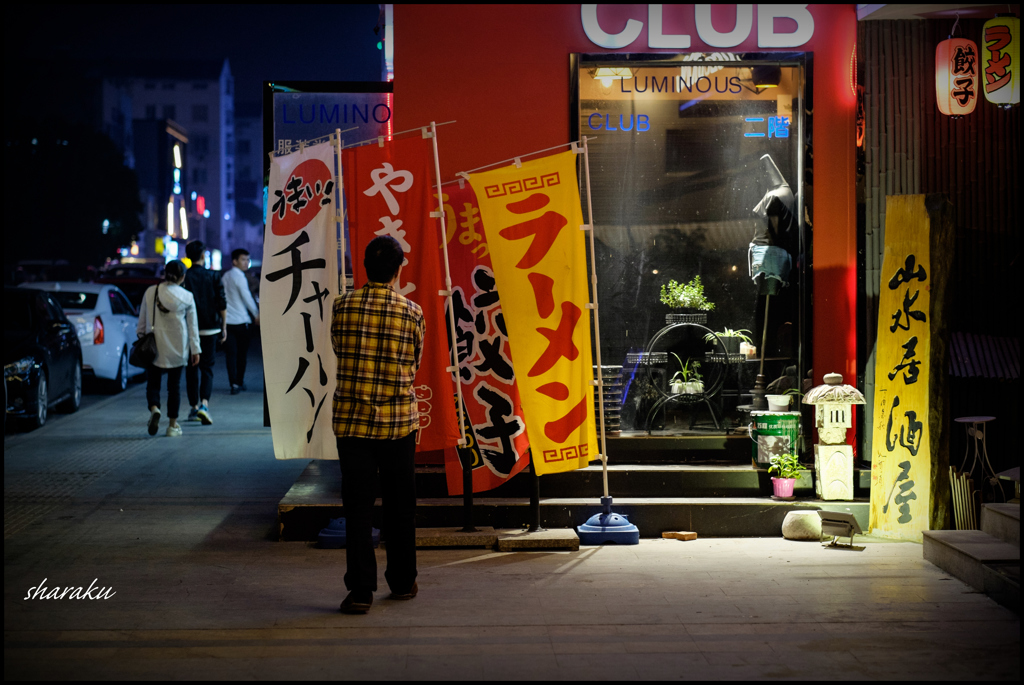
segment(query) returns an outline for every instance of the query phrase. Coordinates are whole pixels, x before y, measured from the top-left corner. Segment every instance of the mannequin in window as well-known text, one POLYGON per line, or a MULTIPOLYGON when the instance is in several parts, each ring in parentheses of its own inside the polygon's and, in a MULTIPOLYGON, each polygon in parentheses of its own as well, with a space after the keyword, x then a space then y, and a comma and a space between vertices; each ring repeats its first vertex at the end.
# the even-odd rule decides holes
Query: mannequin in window
MULTIPOLYGON (((752 210, 757 218, 755 232, 748 249, 748 273, 756 285, 758 298, 756 320, 761 322, 760 368, 753 392, 755 409, 764 409, 768 406, 765 397, 764 360, 767 352, 769 321, 769 305, 772 295, 778 295, 788 286, 792 263, 791 253, 787 246, 795 246, 799 235, 796 202, 793 192, 770 155, 766 154, 761 157, 762 179, 766 186, 766 192, 760 201, 752 210)), ((784 341, 773 339, 772 344, 778 346, 784 341)), ((780 311, 789 311, 786 306, 780 311)))
POLYGON ((753 213, 758 217, 755 232, 750 244, 748 254, 748 271, 758 288, 758 295, 776 295, 787 285, 792 263, 790 254, 783 245, 792 241, 797 233, 796 202, 795 196, 770 155, 766 154, 761 157, 762 177, 768 188, 761 200, 753 209, 753 213))

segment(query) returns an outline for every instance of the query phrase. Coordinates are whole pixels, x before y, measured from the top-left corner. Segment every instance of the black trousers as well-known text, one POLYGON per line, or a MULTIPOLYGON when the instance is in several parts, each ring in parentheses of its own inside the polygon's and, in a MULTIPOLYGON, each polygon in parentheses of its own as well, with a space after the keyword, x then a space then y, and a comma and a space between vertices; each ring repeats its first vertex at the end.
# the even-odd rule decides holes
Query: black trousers
POLYGON ((227 339, 224 345, 225 358, 229 383, 233 386, 239 386, 243 385, 247 362, 247 358, 251 337, 251 324, 227 325, 227 339))
POLYGON ((151 364, 147 370, 147 409, 153 406, 160 407, 160 393, 163 373, 166 373, 168 379, 167 386, 168 400, 167 404, 168 418, 174 419, 178 418, 180 403, 180 381, 184 367, 162 368, 151 364))
POLYGON ((194 407, 200 404, 200 400, 209 400, 212 394, 213 376, 213 368, 215 360, 216 340, 220 337, 220 333, 207 336, 200 336, 201 347, 200 360, 197 366, 188 365, 185 373, 186 379, 186 389, 190 406, 194 407))
POLYGON ((360 438, 337 438, 342 478, 342 497, 346 520, 346 552, 347 568, 344 579, 347 590, 377 590, 377 566, 372 540, 372 516, 378 481, 378 473, 383 510, 382 538, 386 541, 387 566, 385 578, 392 592, 403 594, 410 590, 417 577, 415 535, 415 514, 416 502, 414 456, 416 441, 414 432, 406 437, 394 440, 379 440, 360 438))

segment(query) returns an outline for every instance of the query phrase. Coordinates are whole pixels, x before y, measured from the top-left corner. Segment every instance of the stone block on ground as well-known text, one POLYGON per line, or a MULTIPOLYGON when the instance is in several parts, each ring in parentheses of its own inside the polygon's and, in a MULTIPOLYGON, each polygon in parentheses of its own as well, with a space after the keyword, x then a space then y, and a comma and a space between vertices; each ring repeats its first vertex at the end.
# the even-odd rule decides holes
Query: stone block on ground
POLYGON ((674 539, 684 541, 694 540, 698 537, 696 532, 688 531, 666 531, 662 533, 662 537, 668 539, 674 539))
POLYGON ((822 532, 821 521, 817 511, 809 510, 807 511, 792 511, 786 514, 782 526, 783 537, 789 540, 811 540, 820 541, 822 532))
POLYGON ((507 531, 499 532, 497 545, 498 551, 512 551, 546 549, 559 549, 575 551, 579 549, 579 537, 573 529, 546 529, 535 531, 507 531))
POLYGON ((477 526, 475 532, 464 532, 459 528, 417 528, 416 533, 416 544, 417 548, 436 547, 494 547, 499 536, 492 527, 477 526))

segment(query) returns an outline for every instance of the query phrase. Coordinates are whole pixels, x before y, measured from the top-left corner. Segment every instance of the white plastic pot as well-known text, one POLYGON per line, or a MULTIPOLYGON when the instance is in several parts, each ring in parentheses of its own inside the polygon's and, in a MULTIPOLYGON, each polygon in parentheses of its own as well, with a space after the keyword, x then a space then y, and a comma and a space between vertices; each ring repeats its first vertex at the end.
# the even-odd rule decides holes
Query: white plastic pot
POLYGON ((769 411, 776 412, 784 412, 789 410, 790 402, 790 395, 774 395, 770 394, 765 396, 769 406, 769 411))

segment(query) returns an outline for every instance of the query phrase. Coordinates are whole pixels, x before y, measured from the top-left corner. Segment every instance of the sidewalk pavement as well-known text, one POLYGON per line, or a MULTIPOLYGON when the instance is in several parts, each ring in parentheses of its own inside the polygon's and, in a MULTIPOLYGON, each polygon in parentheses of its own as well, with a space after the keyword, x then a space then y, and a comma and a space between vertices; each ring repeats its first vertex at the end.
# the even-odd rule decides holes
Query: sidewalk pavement
POLYGON ((5 679, 167 679, 171 678, 300 679, 997 679, 1020 680, 1020 617, 922 559, 921 545, 856 538, 863 551, 826 550, 816 543, 768 539, 642 540, 639 546, 581 547, 580 551, 498 553, 486 550, 420 550, 419 597, 407 602, 387 601, 383 552, 379 552, 380 589, 368 616, 342 616, 344 551, 276 540, 276 504, 307 463, 273 460, 269 430, 263 427, 259 349, 250 363, 249 392, 230 397, 221 356, 216 369, 212 427, 186 422, 183 438, 147 437, 144 390, 140 385, 33 433, 5 436, 4 667, 5 679), (97 585, 117 593, 105 600, 23 599, 44 580, 47 588, 97 585))

